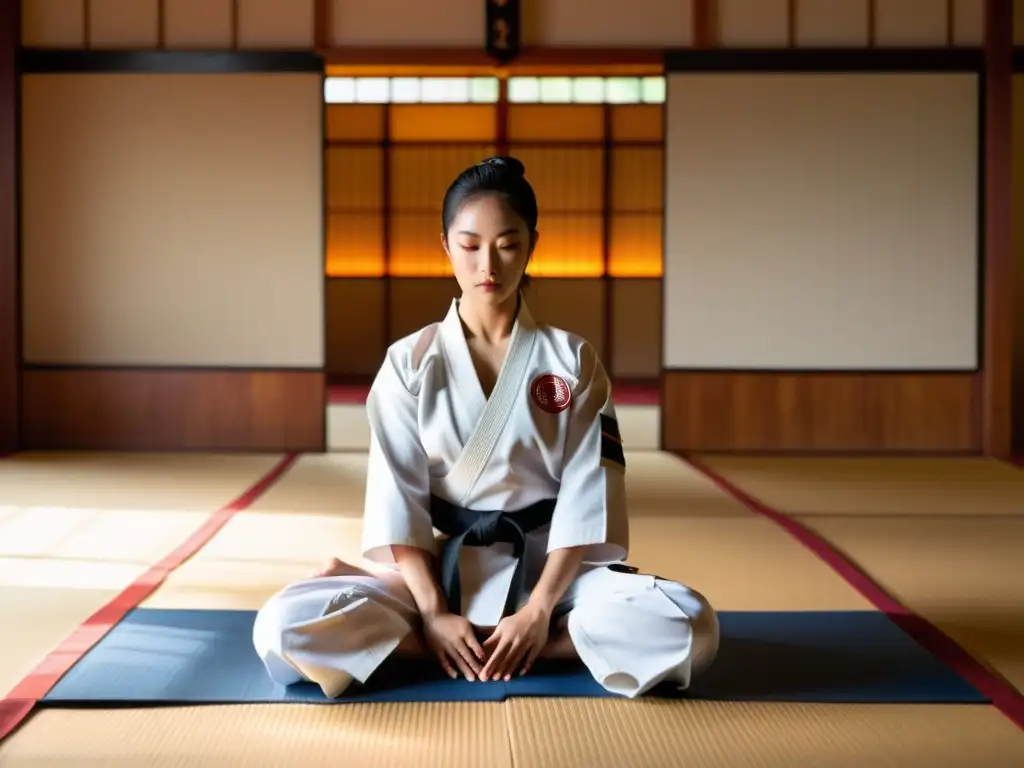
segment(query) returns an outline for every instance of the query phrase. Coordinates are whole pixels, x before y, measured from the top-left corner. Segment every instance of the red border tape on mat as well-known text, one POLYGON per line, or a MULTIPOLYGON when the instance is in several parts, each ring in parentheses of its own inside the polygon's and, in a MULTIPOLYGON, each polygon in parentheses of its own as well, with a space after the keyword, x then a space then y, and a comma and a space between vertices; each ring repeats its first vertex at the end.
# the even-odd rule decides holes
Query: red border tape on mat
POLYGON ((809 549, 850 585, 922 646, 947 665, 991 701, 993 705, 1020 728, 1024 730, 1024 697, 1011 685, 986 667, 940 629, 899 602, 851 559, 825 540, 797 521, 748 494, 721 475, 692 457, 679 453, 679 457, 749 509, 775 523, 809 549))
POLYGON ((172 572, 197 553, 236 513, 249 507, 275 483, 297 459, 297 453, 285 456, 267 473, 240 496, 213 514, 188 539, 150 568, 114 598, 88 618, 0 701, 0 743, 26 719, 36 705, 71 668, 126 615, 154 592, 172 572))

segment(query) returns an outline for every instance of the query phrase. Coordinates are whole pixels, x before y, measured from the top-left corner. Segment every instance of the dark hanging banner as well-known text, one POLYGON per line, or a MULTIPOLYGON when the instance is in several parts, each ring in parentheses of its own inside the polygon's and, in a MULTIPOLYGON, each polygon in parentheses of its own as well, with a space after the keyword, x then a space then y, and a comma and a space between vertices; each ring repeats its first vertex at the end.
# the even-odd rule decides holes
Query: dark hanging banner
POLYGON ((521 0, 486 0, 486 52, 501 63, 508 63, 518 57, 521 51, 521 0))

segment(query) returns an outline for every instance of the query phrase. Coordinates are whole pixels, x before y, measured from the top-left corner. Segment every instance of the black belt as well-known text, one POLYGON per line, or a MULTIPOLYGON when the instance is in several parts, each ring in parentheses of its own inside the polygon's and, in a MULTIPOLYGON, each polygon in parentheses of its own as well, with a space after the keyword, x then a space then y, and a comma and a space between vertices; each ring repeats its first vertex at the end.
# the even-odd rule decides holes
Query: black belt
POLYGON ((460 507, 432 495, 430 510, 433 526, 449 537, 443 548, 441 558, 441 586, 450 613, 461 614, 461 594, 459 576, 459 559, 463 546, 489 546, 499 542, 513 544, 513 556, 517 559, 502 617, 515 613, 524 590, 525 571, 524 566, 528 546, 526 534, 551 522, 557 500, 543 500, 519 511, 477 511, 460 507))

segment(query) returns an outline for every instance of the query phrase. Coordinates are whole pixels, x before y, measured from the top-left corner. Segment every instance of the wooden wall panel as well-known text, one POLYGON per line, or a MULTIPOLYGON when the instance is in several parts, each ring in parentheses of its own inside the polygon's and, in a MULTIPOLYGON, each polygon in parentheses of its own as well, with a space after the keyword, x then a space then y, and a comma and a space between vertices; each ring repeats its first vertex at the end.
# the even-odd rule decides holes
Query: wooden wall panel
POLYGON ((385 295, 386 281, 381 279, 352 279, 343 278, 328 280, 326 297, 327 305, 327 372, 331 379, 373 376, 380 367, 387 344, 385 321, 386 314, 385 295))
POLYGON ((646 0, 639 6, 614 0, 539 0, 523 3, 523 35, 525 44, 533 46, 570 47, 683 47, 691 44, 695 37, 693 25, 693 4, 701 0, 646 0))
POLYGON ((360 47, 483 47, 486 4, 475 0, 382 0, 326 0, 330 5, 330 45, 360 47))
POLYGON ((867 45, 869 37, 869 17, 867 0, 801 0, 796 5, 795 27, 797 44, 806 47, 862 47, 867 45))
POLYGON ((984 7, 987 0, 954 0, 953 25, 953 32, 952 36, 954 45, 961 46, 980 46, 984 39, 984 7))
POLYGON ((944 46, 947 41, 947 0, 876 0, 873 37, 875 44, 879 46, 944 46))
POLYGON ((620 379, 657 379, 661 372, 662 296, 662 281, 658 279, 621 279, 611 281, 612 296, 611 307, 612 354, 611 365, 611 376, 620 379))
POLYGON ((161 20, 158 0, 89 0, 88 9, 88 37, 90 46, 94 48, 157 48, 161 35, 161 20))
MULTIPOLYGON (((657 279, 549 279, 537 278, 528 292, 527 299, 538 321, 558 326, 587 338, 605 359, 610 375, 619 379, 657 379, 661 370, 661 281, 657 279), (611 303, 606 302, 605 287, 612 291, 611 303), (610 305, 612 313, 610 325, 605 311, 610 305), (608 330, 613 334, 610 346, 605 337, 608 330)), ((376 373, 388 343, 442 318, 459 290, 453 278, 417 278, 413 279, 335 278, 327 282, 327 372, 331 380, 364 379, 376 373)))
POLYGON ((605 299, 605 282, 601 279, 567 278, 537 278, 525 294, 532 313, 538 322, 552 325, 582 336, 592 344, 602 358, 606 358, 605 329, 605 316, 607 303, 605 299))
POLYGON ((1013 273, 1012 283, 1014 291, 1013 302, 1014 316, 1012 413, 1013 427, 1012 444, 1015 455, 1024 455, 1024 75, 1018 74, 1013 77, 1013 123, 1014 127, 1013 148, 1013 273))
POLYGON ((233 11, 233 0, 165 0, 164 37, 165 46, 170 49, 230 49, 233 45, 235 21, 233 11))
POLYGON ((739 452, 834 452, 838 453, 977 452, 982 448, 979 421, 980 377, 976 374, 807 374, 665 371, 663 381, 663 447, 668 450, 739 452))
POLYGON ((18 80, 16 63, 20 24, 19 16, 20 0, 0 0, 0 453, 16 450, 18 445, 19 383, 20 351, 19 347, 20 329, 18 258, 17 170, 18 80))
POLYGON ((783 47, 789 44, 789 14, 790 0, 718 0, 718 44, 723 47, 757 48, 772 47, 783 47))
POLYGON ((21 32, 22 46, 36 48, 82 48, 85 40, 85 2, 81 0, 21 0, 22 10, 21 32))
POLYGON ((444 319, 452 300, 461 293, 454 278, 396 278, 390 280, 387 299, 388 344, 399 339, 429 324, 444 319))
POLYGON ((24 396, 22 423, 24 449, 33 450, 278 451, 320 451, 324 449, 325 398, 323 373, 298 371, 53 368, 24 370, 22 377, 24 396))
POLYGON ((238 0, 238 47, 252 49, 312 49, 314 45, 314 0, 238 0))

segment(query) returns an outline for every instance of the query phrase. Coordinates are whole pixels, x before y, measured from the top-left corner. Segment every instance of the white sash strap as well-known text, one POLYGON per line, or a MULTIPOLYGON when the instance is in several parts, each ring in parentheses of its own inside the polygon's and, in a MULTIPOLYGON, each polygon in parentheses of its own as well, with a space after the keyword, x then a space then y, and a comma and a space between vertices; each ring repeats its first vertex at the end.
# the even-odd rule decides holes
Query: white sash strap
MULTIPOLYGON (((436 482, 445 497, 460 506, 466 506, 480 476, 487 465, 522 393, 536 337, 532 323, 517 323, 512 334, 508 356, 500 372, 493 391, 486 404, 480 420, 451 469, 443 478, 437 478, 436 482)), ((439 339, 443 345, 443 334, 439 334, 439 339)))

